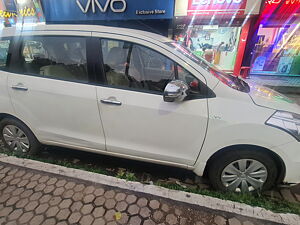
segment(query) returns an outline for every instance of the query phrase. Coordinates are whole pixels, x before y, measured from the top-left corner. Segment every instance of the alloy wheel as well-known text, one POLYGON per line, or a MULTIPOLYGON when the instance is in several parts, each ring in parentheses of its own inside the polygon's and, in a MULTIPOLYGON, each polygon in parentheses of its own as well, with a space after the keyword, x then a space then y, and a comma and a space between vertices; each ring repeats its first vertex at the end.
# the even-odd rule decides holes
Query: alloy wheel
POLYGON ((26 153, 29 151, 30 147, 29 139, 28 138, 24 132, 19 128, 16 126, 12 125, 8 125, 4 127, 2 132, 3 138, 7 145, 14 151, 16 151, 26 153))
POLYGON ((223 169, 221 176, 221 180, 226 189, 231 191, 238 192, 250 192, 256 190, 261 190, 268 177, 268 173, 266 167, 260 162, 256 160, 252 159, 241 159, 231 163, 223 169))

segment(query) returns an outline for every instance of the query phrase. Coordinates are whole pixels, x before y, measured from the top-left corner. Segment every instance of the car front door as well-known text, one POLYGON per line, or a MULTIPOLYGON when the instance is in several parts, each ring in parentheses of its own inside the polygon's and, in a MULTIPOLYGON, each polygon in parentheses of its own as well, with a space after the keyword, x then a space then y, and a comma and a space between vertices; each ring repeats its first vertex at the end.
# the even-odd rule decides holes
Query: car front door
POLYGON ((9 91, 16 116, 28 125, 42 143, 73 147, 105 150, 105 140, 96 98, 96 88, 89 84, 91 76, 88 69, 87 56, 87 42, 90 38, 91 33, 86 33, 82 32, 77 36, 68 36, 68 32, 58 32, 51 34, 40 32, 34 36, 34 32, 29 35, 24 34, 20 40, 15 42, 15 46, 8 74, 8 85, 9 91))
POLYGON ((193 165, 198 156, 205 137, 208 119, 207 97, 195 97, 194 99, 178 103, 172 103, 164 102, 163 97, 163 91, 168 82, 176 78, 194 85, 194 92, 200 94, 199 88, 203 82, 193 76, 185 69, 177 64, 171 59, 165 56, 168 54, 165 50, 161 49, 156 46, 157 49, 149 48, 144 46, 142 41, 135 42, 129 38, 128 41, 124 41, 124 37, 117 37, 116 35, 115 39, 107 38, 98 38, 102 54, 102 74, 106 74, 97 89, 97 94, 99 107, 105 133, 107 150, 116 154, 127 155, 146 160, 171 163, 183 165, 193 165))

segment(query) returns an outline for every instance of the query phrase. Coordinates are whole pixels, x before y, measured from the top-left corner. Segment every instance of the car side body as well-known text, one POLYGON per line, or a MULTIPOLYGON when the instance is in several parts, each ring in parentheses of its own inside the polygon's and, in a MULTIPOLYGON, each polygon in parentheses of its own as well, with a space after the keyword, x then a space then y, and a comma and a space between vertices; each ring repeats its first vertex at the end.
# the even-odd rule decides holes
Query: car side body
MULTIPOLYGON (((236 90, 223 83, 208 70, 170 45, 172 41, 159 35, 141 31, 113 27, 82 25, 45 25, 19 28, 6 28, 2 30, 1 41, 8 40, 11 44, 8 55, 9 63, 0 72, 0 120, 6 118, 14 118, 25 124, 41 144, 65 147, 80 150, 137 160, 184 168, 193 171, 200 176, 204 175, 214 163, 227 152, 247 149, 254 152, 260 151, 269 156, 277 167, 276 182, 300 183, 300 142, 290 134, 278 128, 266 125, 266 121, 279 110, 300 114, 300 107, 271 90, 253 84, 249 93, 236 90), (87 53, 84 72, 79 72, 87 76, 74 81, 59 63, 47 62, 37 69, 37 75, 20 72, 21 64, 33 71, 33 61, 37 58, 41 64, 40 56, 30 53, 33 59, 26 59, 20 64, 20 55, 27 51, 24 43, 34 44, 38 50, 42 48, 39 43, 47 42, 51 47, 54 42, 53 38, 76 40, 73 45, 85 46, 87 53), (159 86, 154 78, 141 80, 136 76, 134 81, 120 81, 118 73, 119 66, 123 70, 133 74, 145 73, 152 76, 163 71, 166 77, 170 71, 181 75, 190 81, 189 73, 202 85, 197 96, 189 100, 177 102, 165 102, 159 86), (157 71, 138 62, 137 58, 148 58, 149 49, 162 56, 166 63, 157 71), (116 61, 120 61, 118 54, 123 51, 127 54, 140 54, 136 58, 116 66, 116 61), (61 77, 51 77, 51 73, 65 75, 61 77), (112 78, 107 78, 109 71, 114 74, 112 78), (128 67, 135 63, 136 71, 128 67), (131 83, 118 86, 113 83, 131 83), (113 68, 106 69, 106 64, 113 68)), ((67 45, 59 42, 55 48, 62 48, 67 45)), ((152 59, 153 65, 161 65, 152 59)), ((68 66, 77 66, 72 62, 68 66)), ((77 48, 78 52, 71 55, 81 54, 77 48)))

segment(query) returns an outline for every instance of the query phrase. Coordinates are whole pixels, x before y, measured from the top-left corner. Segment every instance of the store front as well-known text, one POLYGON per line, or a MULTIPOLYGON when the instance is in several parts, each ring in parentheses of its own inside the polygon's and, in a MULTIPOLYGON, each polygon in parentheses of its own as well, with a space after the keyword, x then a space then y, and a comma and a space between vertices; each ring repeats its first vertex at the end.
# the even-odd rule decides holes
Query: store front
POLYGON ((217 66, 221 69, 232 74, 236 70, 238 71, 241 66, 241 60, 237 60, 237 58, 243 58, 246 41, 248 37, 249 26, 253 19, 253 17, 259 13, 261 2, 252 0, 182 0, 177 0, 176 2, 174 28, 174 39, 182 43, 193 51, 197 55, 205 59, 209 62, 217 66))
POLYGON ((45 15, 47 24, 57 24, 61 23, 68 24, 92 24, 131 28, 144 30, 153 32, 168 36, 169 29, 171 26, 174 13, 174 0, 116 0, 41 0, 45 15))
POLYGON ((251 69, 251 74, 256 75, 267 75, 290 76, 300 76, 300 0, 274 0, 272 1, 266 1, 259 20, 259 28, 254 40, 254 47, 252 52, 251 69))
POLYGON ((41 5, 39 0, 0 0, 0 23, 2 27, 5 26, 5 27, 14 26, 18 24, 37 23, 41 23, 45 22, 45 20, 41 6, 41 5))

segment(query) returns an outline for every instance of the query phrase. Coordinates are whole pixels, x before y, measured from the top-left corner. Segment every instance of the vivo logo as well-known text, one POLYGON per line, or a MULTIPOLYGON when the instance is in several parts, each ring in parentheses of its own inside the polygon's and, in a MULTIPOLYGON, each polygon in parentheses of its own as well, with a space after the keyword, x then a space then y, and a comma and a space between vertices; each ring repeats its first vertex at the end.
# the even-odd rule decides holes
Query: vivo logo
POLYGON ((125 0, 106 0, 106 2, 104 6, 97 0, 88 0, 86 5, 85 7, 81 4, 80 0, 76 0, 76 2, 79 7, 83 13, 87 13, 91 7, 93 13, 96 13, 96 8, 97 6, 102 13, 108 12, 107 11, 110 6, 111 11, 115 13, 120 13, 125 12, 126 8, 127 8, 127 4, 125 0), (114 5, 116 2, 122 3, 123 7, 121 8, 115 8, 114 5))
POLYGON ((244 0, 193 0, 192 5, 203 5, 218 4, 239 4, 244 0))

